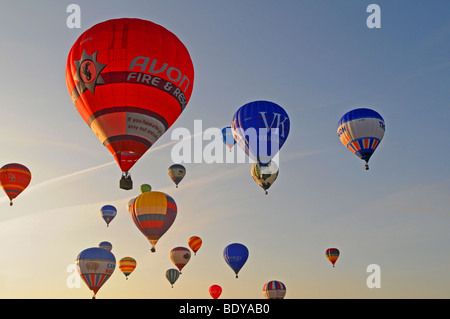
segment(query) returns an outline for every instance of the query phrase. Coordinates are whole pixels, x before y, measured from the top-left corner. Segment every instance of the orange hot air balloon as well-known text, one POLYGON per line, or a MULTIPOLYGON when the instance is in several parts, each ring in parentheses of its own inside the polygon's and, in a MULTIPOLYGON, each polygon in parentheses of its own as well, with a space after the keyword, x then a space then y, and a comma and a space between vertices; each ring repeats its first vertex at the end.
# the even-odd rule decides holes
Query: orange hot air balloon
POLYGON ((126 280, 128 280, 128 276, 133 272, 137 265, 137 263, 135 259, 131 257, 123 257, 119 262, 119 268, 125 276, 126 278, 126 280))
POLYGON ((200 248, 202 244, 202 240, 200 237, 196 236, 193 236, 188 239, 188 244, 194 253, 195 256, 196 254, 196 253, 200 248))
POLYGON ((333 267, 335 267, 335 264, 338 258, 339 258, 340 252, 337 248, 328 248, 325 253, 326 256, 328 260, 332 263, 333 267))
POLYGON ((10 206, 14 205, 13 204, 12 200, 22 193, 29 184, 31 180, 31 173, 28 168, 21 164, 15 163, 7 164, 0 168, 0 179, 1 185, 10 200, 10 206))
POLYGON ((138 19, 123 18, 109 20, 95 25, 83 33, 74 44, 68 56, 66 70, 66 83, 73 102, 83 119, 112 154, 122 171, 121 188, 132 189, 132 183, 129 171, 141 157, 173 124, 187 105, 192 93, 194 80, 194 68, 188 51, 182 42, 171 32, 159 25, 149 21, 138 19))

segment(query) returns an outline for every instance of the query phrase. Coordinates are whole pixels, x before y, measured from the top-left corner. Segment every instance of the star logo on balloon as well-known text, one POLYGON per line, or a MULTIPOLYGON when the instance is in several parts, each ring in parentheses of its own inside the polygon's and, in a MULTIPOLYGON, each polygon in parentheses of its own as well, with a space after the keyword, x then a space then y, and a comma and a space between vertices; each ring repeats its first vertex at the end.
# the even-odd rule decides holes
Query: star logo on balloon
POLYGON ((97 51, 91 55, 88 55, 84 49, 80 60, 74 61, 76 68, 76 73, 74 77, 75 80, 79 81, 78 85, 79 87, 79 94, 81 94, 87 89, 95 95, 95 89, 96 85, 101 85, 105 83, 100 74, 107 65, 101 63, 97 61, 97 51))

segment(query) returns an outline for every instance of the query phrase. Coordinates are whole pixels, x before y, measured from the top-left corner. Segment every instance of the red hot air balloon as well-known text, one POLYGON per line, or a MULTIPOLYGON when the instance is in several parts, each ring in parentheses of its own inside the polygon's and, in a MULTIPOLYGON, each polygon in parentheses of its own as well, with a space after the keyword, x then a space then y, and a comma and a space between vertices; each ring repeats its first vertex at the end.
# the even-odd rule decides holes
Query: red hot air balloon
POLYGON ((29 184, 31 180, 31 173, 28 168, 21 164, 15 163, 10 163, 12 164, 7 164, 0 168, 0 179, 1 185, 10 200, 10 206, 14 205, 13 204, 13 199, 17 197, 29 184))
POLYGON ((194 78, 194 68, 189 54, 183 43, 171 32, 159 25, 149 21, 138 19, 123 18, 105 21, 93 26, 78 38, 69 53, 66 68, 66 83, 73 102, 83 119, 112 154, 122 171, 121 188, 132 189, 132 183, 129 171, 140 158, 173 124, 187 105, 192 93, 194 78))
POLYGON ((210 285, 209 292, 210 294, 213 299, 218 299, 220 296, 222 292, 222 290, 221 286, 217 285, 212 285, 211 287, 210 285))

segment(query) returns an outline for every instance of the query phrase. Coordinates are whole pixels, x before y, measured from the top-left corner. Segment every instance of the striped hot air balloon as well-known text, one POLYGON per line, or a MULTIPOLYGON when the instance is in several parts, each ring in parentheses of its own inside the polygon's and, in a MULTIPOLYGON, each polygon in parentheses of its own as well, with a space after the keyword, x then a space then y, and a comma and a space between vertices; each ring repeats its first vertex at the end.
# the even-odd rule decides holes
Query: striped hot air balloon
POLYGON ((76 260, 77 271, 90 290, 94 291, 93 299, 95 299, 97 293, 114 272, 116 264, 116 260, 113 254, 109 251, 105 249, 97 247, 93 247, 84 250, 79 254, 76 260))
POLYGON ((21 164, 15 163, 7 164, 0 168, 0 182, 3 189, 7 195, 10 200, 10 206, 13 206, 13 201, 18 195, 22 193, 29 184, 31 180, 31 173, 29 169, 25 166, 21 164))
POLYGON ((170 252, 170 258, 176 267, 177 267, 181 274, 182 269, 184 268, 189 261, 191 257, 191 253, 189 249, 185 247, 174 247, 170 252))
POLYGON ((365 169, 368 170, 369 168, 368 164, 369 160, 379 145, 385 133, 385 123, 380 114, 373 110, 365 108, 359 108, 350 111, 343 115, 338 123, 337 133, 342 143, 356 155, 360 158, 365 161, 365 169))
POLYGON ((173 198, 163 192, 153 191, 145 192, 128 202, 128 210, 136 226, 149 241, 152 246, 151 252, 155 252, 155 246, 159 239, 164 235, 174 222, 177 214, 177 206, 173 198))
POLYGON ((282 299, 285 297, 286 291, 286 287, 283 283, 279 281, 274 280, 266 283, 263 287, 263 294, 266 299, 282 299))
POLYGON ((332 263, 333 267, 335 267, 335 264, 338 258, 339 258, 340 252, 337 248, 328 248, 325 253, 326 256, 328 260, 332 263))
POLYGON ((131 257, 123 257, 119 262, 119 268, 125 276, 126 278, 126 280, 128 280, 128 276, 134 271, 137 265, 137 263, 135 259, 131 257))
POLYGON ((166 270, 166 278, 170 283, 173 289, 173 286, 175 282, 176 282, 180 275, 180 271, 177 269, 173 268, 166 270))
POLYGON ((111 243, 107 241, 104 241, 100 243, 99 246, 101 248, 109 250, 107 251, 112 251, 112 245, 111 243))
POLYGON ((196 254, 196 253, 200 248, 202 244, 202 240, 200 237, 196 236, 193 236, 188 239, 188 244, 190 248, 191 248, 194 253, 195 256, 196 254))

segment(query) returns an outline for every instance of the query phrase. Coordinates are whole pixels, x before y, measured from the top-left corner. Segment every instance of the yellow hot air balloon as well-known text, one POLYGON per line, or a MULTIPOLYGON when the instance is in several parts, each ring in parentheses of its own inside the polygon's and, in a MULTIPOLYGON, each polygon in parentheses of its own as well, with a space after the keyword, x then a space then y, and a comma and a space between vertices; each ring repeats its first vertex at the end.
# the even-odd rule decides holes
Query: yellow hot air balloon
POLYGON ((135 259, 131 257, 123 257, 119 262, 119 269, 122 271, 128 281, 128 276, 133 272, 137 265, 137 263, 135 259))
POLYGON ((146 237, 152 245, 151 251, 155 253, 155 246, 159 239, 164 235, 174 222, 177 214, 177 206, 173 198, 163 192, 153 191, 145 192, 128 202, 128 210, 136 226, 146 237))

